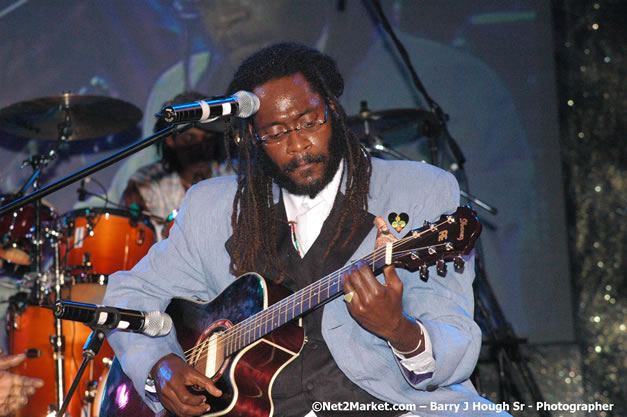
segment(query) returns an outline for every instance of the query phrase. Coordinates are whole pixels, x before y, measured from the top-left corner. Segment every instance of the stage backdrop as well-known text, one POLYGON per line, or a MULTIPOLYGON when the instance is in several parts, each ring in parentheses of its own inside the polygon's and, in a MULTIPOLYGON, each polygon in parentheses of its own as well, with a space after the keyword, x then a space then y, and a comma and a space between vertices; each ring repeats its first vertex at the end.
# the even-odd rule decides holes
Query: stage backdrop
MULTIPOLYGON (((138 127, 116 135, 63 144, 57 158, 46 167, 42 182, 44 186, 104 157, 135 140, 153 133, 154 116, 163 102, 187 88, 211 95, 222 94, 235 68, 250 52, 276 41, 291 40, 312 45, 334 56, 346 78, 346 91, 341 100, 350 116, 358 113, 363 100, 372 111, 406 108, 427 108, 389 38, 376 21, 370 2, 347 1, 235 0, 109 0, 70 0, 59 2, 36 0, 0 0, 0 108, 24 101, 66 92, 114 97, 138 106, 145 113, 138 127)), ((548 3, 529 0, 449 0, 383 1, 383 7, 428 93, 450 117, 448 129, 467 160, 461 171, 447 139, 439 137, 435 163, 455 173, 467 191, 499 209, 497 216, 476 207, 484 225, 482 240, 486 273, 479 277, 494 292, 497 302, 486 306, 489 315, 501 307, 518 335, 536 342, 568 341, 573 339, 572 315, 556 115, 553 55, 548 3)), ((0 193, 16 193, 31 173, 30 168, 19 168, 25 158, 52 148, 53 141, 24 139, 2 133, 0 137, 0 193)), ((129 177, 138 167, 156 159, 155 149, 150 149, 94 175, 86 187, 97 194, 106 188, 111 199, 117 200, 129 177)), ((394 151, 412 159, 432 161, 428 140, 414 127, 382 136, 394 151)), ((76 184, 45 198, 61 216, 77 204, 76 184)))

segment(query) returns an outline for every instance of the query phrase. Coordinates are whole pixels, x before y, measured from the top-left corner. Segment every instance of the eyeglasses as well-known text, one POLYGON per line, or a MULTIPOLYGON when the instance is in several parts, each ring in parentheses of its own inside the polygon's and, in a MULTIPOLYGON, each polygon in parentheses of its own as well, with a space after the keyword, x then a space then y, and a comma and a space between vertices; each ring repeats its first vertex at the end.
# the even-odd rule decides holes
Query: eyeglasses
POLYGON ((320 120, 315 120, 315 114, 311 113, 305 114, 294 128, 290 129, 286 129, 285 126, 275 125, 269 127, 264 135, 260 136, 257 133, 255 128, 255 135, 258 141, 268 145, 277 144, 287 137, 290 132, 297 131, 315 132, 321 129, 323 125, 327 122, 328 110, 328 103, 325 107, 324 119, 320 120))

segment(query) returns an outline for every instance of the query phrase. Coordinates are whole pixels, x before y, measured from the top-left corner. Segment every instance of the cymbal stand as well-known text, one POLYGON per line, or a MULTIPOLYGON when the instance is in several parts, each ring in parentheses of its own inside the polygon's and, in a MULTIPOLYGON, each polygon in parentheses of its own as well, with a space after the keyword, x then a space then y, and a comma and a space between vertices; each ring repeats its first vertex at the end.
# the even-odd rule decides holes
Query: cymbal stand
POLYGON ((408 160, 409 158, 394 149, 383 141, 383 139, 373 131, 370 128, 371 111, 368 107, 366 100, 362 100, 360 104, 360 117, 363 122, 364 132, 364 136, 367 146, 367 150, 371 153, 380 153, 389 155, 397 159, 404 160, 408 160))
MULTIPOLYGON (((52 346, 56 369, 55 375, 56 379, 56 408, 59 410, 63 402, 65 374, 64 358, 65 346, 65 338, 63 334, 62 320, 55 317, 55 334, 50 336, 50 342, 52 346)), ((59 236, 55 236, 53 245, 54 249, 54 270, 55 281, 54 288, 57 299, 59 299, 61 294, 62 278, 60 266, 59 236)))
MULTIPOLYGON (((22 162, 22 167, 29 165, 33 168, 33 174, 19 191, 18 196, 22 197, 31 186, 35 192, 40 188, 39 181, 44 168, 56 157, 59 147, 68 140, 72 133, 72 123, 68 106, 64 105, 65 116, 64 121, 58 125, 58 138, 53 147, 45 155, 34 155, 22 162)), ((41 212, 41 199, 35 199, 34 204, 35 210, 34 257, 36 284, 30 300, 39 305, 43 304, 47 295, 47 289, 43 281, 43 240, 41 212)), ((49 336, 56 368, 55 376, 56 380, 56 402, 57 408, 61 406, 63 400, 64 386, 64 361, 65 339, 63 335, 62 323, 60 319, 55 318, 55 334, 49 336)), ((55 255, 54 263, 55 271, 55 292, 59 298, 61 287, 61 276, 60 271, 58 241, 55 237, 54 249, 55 255)))

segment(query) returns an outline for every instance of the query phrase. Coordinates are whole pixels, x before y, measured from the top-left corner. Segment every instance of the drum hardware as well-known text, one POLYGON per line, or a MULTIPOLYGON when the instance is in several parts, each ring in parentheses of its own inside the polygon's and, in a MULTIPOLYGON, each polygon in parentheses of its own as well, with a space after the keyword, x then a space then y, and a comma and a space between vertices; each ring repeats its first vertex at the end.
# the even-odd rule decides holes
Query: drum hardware
MULTIPOLYGON (((65 367, 63 351, 65 351, 65 339, 63 333, 63 324, 61 320, 55 317, 55 334, 51 337, 50 342, 53 348, 53 359, 55 360, 56 370, 56 402, 58 408, 63 403, 65 373, 64 375, 65 367)), ((59 239, 55 240, 53 245, 54 251, 54 277, 55 275, 54 287, 56 296, 60 298, 63 276, 60 267, 60 256, 59 239)))
POLYGON ((93 404, 94 400, 96 397, 98 389, 98 381, 94 380, 90 380, 87 384, 86 390, 84 392, 84 396, 86 405, 88 410, 90 410, 93 408, 93 404))
MULTIPOLYGON (((10 203, 0 207, 0 216, 34 202, 40 201, 45 196, 59 190, 127 157, 132 154, 156 143, 173 134, 178 134, 190 128, 193 124, 172 125, 149 137, 141 140, 106 158, 42 188, 36 187, 35 191, 10 203)), ((11 116, 4 110, 0 110, 0 130, 9 131, 29 137, 34 137, 39 130, 45 138, 50 136, 50 129, 43 123, 37 123, 11 116)), ((78 128, 82 126, 90 127, 90 123, 78 123, 74 120, 72 133, 62 132, 71 140, 77 140, 89 136, 80 132, 78 128)), ((56 296, 60 297, 61 272, 59 268, 61 256, 55 255, 55 284, 56 296)), ((154 236, 154 228, 146 221, 138 226, 147 228, 146 232, 145 244, 150 243, 150 232, 154 236)), ((61 403, 60 407, 52 407, 51 410, 58 409, 60 416, 70 398, 68 395, 65 402, 61 403)), ((111 119, 111 114, 105 108, 98 113, 107 120, 111 119)), ((96 257, 94 252, 90 249, 92 265, 96 267, 96 257)), ((38 287, 37 294, 30 298, 38 301, 42 298, 38 287)), ((37 406, 48 403, 32 399, 31 403, 37 406)), ((57 241, 58 245, 67 240, 68 236, 63 236, 57 241)), ((61 385, 62 379, 57 369, 57 385, 61 385)), ((63 122, 67 120, 66 114, 69 114, 69 119, 73 117, 71 111, 63 115, 63 122)), ((42 267, 38 267, 37 271, 38 281, 41 277, 42 267)), ((58 353, 56 364, 62 363, 62 355, 58 353)), ((93 226, 95 235, 91 239, 96 238, 98 231, 97 226, 93 226)), ((81 375, 85 371, 82 363, 79 371, 81 375)), ((62 395, 57 395, 55 402, 59 403, 62 395)), ((42 228, 36 227, 35 232, 40 233, 42 228)), ((59 113, 48 108, 48 113, 59 113)), ((102 123, 95 123, 92 125, 102 127, 102 123)), ((59 326, 55 326, 55 332, 60 332, 59 326)), ((39 116, 46 116, 46 112, 40 112, 39 116)), ((89 349, 90 352, 97 351, 94 347, 89 349)), ((144 246, 130 245, 140 249, 144 246)), ((40 220, 36 220, 35 224, 40 225, 40 220)), ((98 337, 90 337, 90 339, 101 339, 98 337)), ((75 380, 73 386, 79 383, 75 380)), ((37 236, 36 241, 42 240, 37 236)), ((54 343, 59 343, 58 338, 54 343)), ((58 386, 56 391, 61 391, 58 386)), ((38 302, 33 304, 44 304, 38 302)), ((31 307, 35 309, 42 307, 31 307)), ((24 191, 29 187, 25 186, 24 191)), ((91 354, 87 352, 87 357, 91 354)), ((86 357, 83 362, 87 361, 86 357)))
POLYGON ((40 349, 34 348, 27 348, 24 353, 27 359, 34 359, 38 358, 42 356, 42 352, 40 349))
POLYGON ((174 223, 176 217, 179 211, 175 209, 168 215, 163 223, 163 227, 161 231, 161 235, 162 239, 167 239, 169 235, 170 230, 174 223))
POLYGON ((360 101, 360 110, 358 115, 347 117, 346 122, 348 127, 360 140, 365 147, 371 154, 378 155, 389 155, 396 159, 400 159, 405 160, 409 158, 397 151, 391 146, 384 142, 382 135, 388 133, 416 126, 416 136, 420 137, 437 131, 437 121, 434 115, 430 112, 418 109, 393 109, 373 112, 368 107, 367 100, 360 101))
POLYGON ((102 359, 102 363, 104 364, 107 369, 110 369, 112 365, 113 361, 111 358, 106 357, 102 359))
POLYGON ((139 232, 138 240, 136 242, 137 245, 140 246, 144 244, 145 232, 143 229, 140 229, 139 232))
MULTIPOLYGON (((14 337, 18 327, 19 317, 35 314, 41 323, 52 323, 41 316, 38 305, 44 305, 52 292, 57 297, 61 297, 61 288, 65 281, 65 275, 72 276, 61 269, 59 246, 63 237, 54 231, 49 234, 44 230, 42 221, 50 221, 42 213, 41 197, 62 188, 61 181, 40 189, 39 182, 43 169, 56 157, 58 149, 63 143, 111 134, 136 126, 141 118, 141 111, 131 104, 107 97, 83 96, 64 93, 57 97, 48 97, 19 103, 0 110, 0 130, 21 137, 56 140, 52 148, 43 155, 34 155, 23 162, 22 167, 29 165, 33 168, 33 174, 16 195, 15 201, 6 206, 4 198, 0 202, 0 226, 4 226, 5 219, 11 218, 12 224, 5 234, 4 227, 0 228, 2 243, 0 256, 14 257, 21 254, 27 255, 16 259, 34 270, 25 282, 31 285, 31 291, 26 293, 24 303, 13 312, 15 318, 17 310, 21 312, 11 323, 14 337), (28 243, 21 253, 13 237, 17 230, 13 225, 21 212, 34 206, 34 219, 31 223, 33 233, 18 243, 28 243), (47 239, 52 240, 55 253, 53 274, 44 274, 42 263, 43 245, 47 239), (34 192, 22 198, 31 186, 34 192), (12 214, 4 216, 12 210, 12 214)), ((63 331, 64 325, 61 320, 55 318, 53 335, 46 337, 46 343, 52 346, 52 354, 47 357, 55 361, 55 397, 43 401, 37 400, 31 401, 34 407, 54 403, 47 411, 64 410, 64 386, 66 365, 73 365, 64 361, 64 350, 67 344, 63 331)), ((93 236, 97 223, 92 221, 86 224, 86 237, 93 236)), ((85 264, 89 263, 93 256, 87 255, 85 264)), ((29 326, 33 332, 40 326, 29 326)), ((73 410, 72 414, 79 415, 78 410, 73 410)), ((50 370, 51 366, 41 367, 50 370)), ((36 369, 31 366, 36 372, 43 369, 36 369)))
POLYGON ((94 223, 94 219, 95 213, 92 212, 87 214, 86 219, 87 220, 86 227, 87 235, 91 237, 95 236, 94 235, 94 227, 95 227, 94 223))
MULTIPOLYGON (((82 265, 83 267, 88 269, 92 267, 91 259, 91 255, 89 252, 85 252, 87 253, 83 254, 83 261, 82 265)), ((88 234, 91 236, 93 236, 93 230, 88 234)))

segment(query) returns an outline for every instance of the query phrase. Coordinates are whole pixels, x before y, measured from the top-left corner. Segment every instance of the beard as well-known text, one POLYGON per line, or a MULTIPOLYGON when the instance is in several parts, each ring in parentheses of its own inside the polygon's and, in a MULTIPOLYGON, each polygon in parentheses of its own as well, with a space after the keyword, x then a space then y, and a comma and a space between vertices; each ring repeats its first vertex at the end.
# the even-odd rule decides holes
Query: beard
POLYGON ((327 154, 319 154, 307 153, 294 158, 282 169, 259 147, 259 160, 261 163, 265 174, 271 177, 278 186, 290 193, 296 195, 306 195, 313 198, 327 186, 333 179, 337 171, 341 161, 346 154, 346 139, 342 133, 343 131, 339 122, 331 117, 331 124, 332 130, 329 142, 329 150, 327 154), (288 174, 297 168, 302 162, 307 163, 322 163, 324 167, 322 177, 316 181, 311 182, 304 184, 295 183, 288 174))

